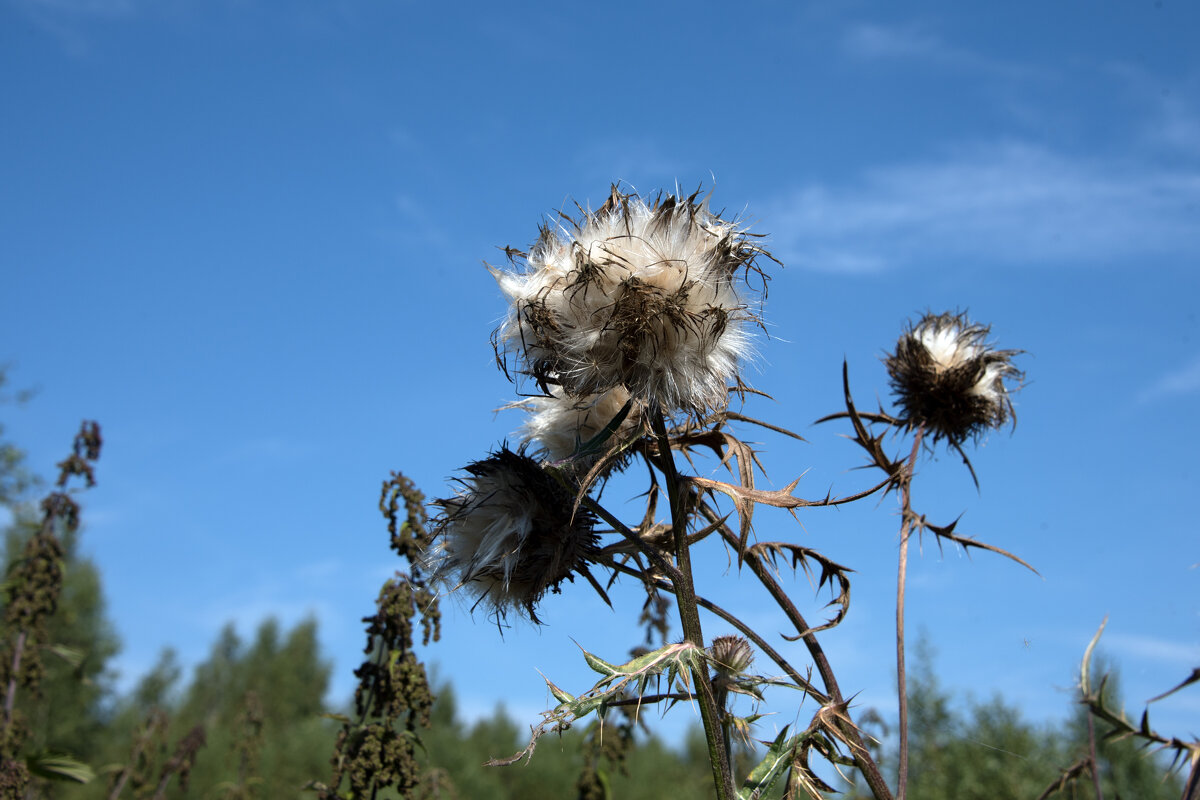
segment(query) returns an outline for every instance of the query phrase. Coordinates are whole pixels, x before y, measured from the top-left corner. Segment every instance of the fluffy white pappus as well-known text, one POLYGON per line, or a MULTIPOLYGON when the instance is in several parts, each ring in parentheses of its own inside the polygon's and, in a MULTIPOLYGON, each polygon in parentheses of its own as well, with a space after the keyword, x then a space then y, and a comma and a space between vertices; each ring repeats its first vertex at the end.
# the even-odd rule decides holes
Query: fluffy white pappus
MULTIPOLYGON (((622 387, 616 387, 601 395, 576 398, 565 395, 560 387, 551 387, 550 396, 530 398, 510 405, 527 411, 528 416, 517 434, 522 441, 537 448, 553 461, 562 461, 580 453, 581 447, 594 439, 617 417, 631 399, 628 391, 622 387)), ((635 436, 645 424, 640 405, 636 401, 613 433, 614 438, 623 441, 635 436)))
POLYGON ((441 512, 435 522, 434 547, 427 560, 435 580, 454 589, 466 588, 477 595, 476 605, 483 603, 502 616, 513 607, 538 622, 535 607, 547 591, 557 592, 559 583, 586 569, 586 563, 595 555, 597 538, 593 531, 594 518, 584 510, 573 510, 573 496, 527 455, 503 447, 484 460, 466 466, 467 477, 459 479, 460 489, 454 497, 435 501, 441 512))
POLYGON ((885 359, 893 390, 910 427, 924 425, 934 440, 945 438, 956 444, 1015 418, 1010 394, 1020 386, 1009 386, 1009 382, 1021 380, 1022 374, 1011 361, 1021 351, 996 349, 986 340, 991 328, 970 322, 964 314, 926 314, 902 335, 894 352, 885 359))
POLYGON ((767 280, 755 263, 758 256, 771 257, 736 221, 725 221, 710 211, 707 200, 661 195, 651 202, 613 188, 609 198, 597 212, 586 211, 567 228, 543 227, 539 240, 514 271, 492 270, 513 307, 495 336, 498 356, 516 355, 523 372, 533 377, 544 390, 556 384, 570 397, 600 396, 619 386, 641 401, 658 401, 667 410, 701 414, 726 407, 730 385, 739 380, 740 364, 752 354, 751 326, 760 320, 744 297, 750 273, 767 280))

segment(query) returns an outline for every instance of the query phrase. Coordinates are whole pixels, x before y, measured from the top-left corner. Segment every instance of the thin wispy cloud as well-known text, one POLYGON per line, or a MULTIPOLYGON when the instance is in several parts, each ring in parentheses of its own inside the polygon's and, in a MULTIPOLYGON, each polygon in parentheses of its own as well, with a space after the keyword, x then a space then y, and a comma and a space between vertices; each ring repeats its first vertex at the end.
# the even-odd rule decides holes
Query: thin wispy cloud
POLYGON ((1200 393, 1200 356, 1188 363, 1162 376, 1138 395, 1139 402, 1148 402, 1168 397, 1200 393))
POLYGON ((1200 170, 1165 170, 1154 166, 1077 158, 1034 145, 1012 142, 961 150, 943 159, 897 164, 868 171, 847 185, 807 184, 768 204, 763 219, 773 233, 775 252, 789 264, 827 271, 861 273, 950 260, 1025 265, 1106 263, 1136 257, 1146 266, 1155 258, 1200 253, 1200 227, 1194 223, 1200 203, 1200 170))
POLYGON ((938 64, 959 69, 966 68, 1016 78, 1038 75, 1040 71, 1030 66, 988 56, 970 49, 947 42, 927 27, 919 24, 887 25, 861 23, 849 27, 842 36, 840 43, 842 54, 857 61, 912 61, 938 64))
POLYGON ((853 57, 863 59, 924 58, 943 59, 957 55, 928 31, 914 25, 899 27, 874 24, 859 24, 851 27, 845 32, 841 43, 844 52, 853 57))
POLYGON ((1134 634, 1121 634, 1113 633, 1105 637, 1104 644, 1107 649, 1120 653, 1123 658, 1144 660, 1178 665, 1182 667, 1194 666, 1200 659, 1200 648, 1193 644, 1150 636, 1134 634))

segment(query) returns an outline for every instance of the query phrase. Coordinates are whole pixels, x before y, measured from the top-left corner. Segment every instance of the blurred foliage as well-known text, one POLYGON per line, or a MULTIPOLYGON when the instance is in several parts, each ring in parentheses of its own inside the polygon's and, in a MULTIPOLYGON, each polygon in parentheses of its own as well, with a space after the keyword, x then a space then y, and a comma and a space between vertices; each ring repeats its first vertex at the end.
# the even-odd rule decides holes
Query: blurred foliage
MULTIPOLYGON (((910 742, 909 797, 925 800, 1035 800, 1060 778, 1062 770, 1088 751, 1087 711, 1081 704, 1061 727, 1025 721, 1019 710, 999 696, 962 703, 942 688, 934 670, 932 649, 924 639, 917 644, 915 662, 909 676, 910 742)), ((1117 741, 1098 742, 1097 756, 1101 766, 1103 797, 1109 800, 1178 800, 1183 790, 1178 775, 1167 776, 1164 761, 1129 739, 1117 741)), ((1078 800, 1095 800, 1091 778, 1074 782, 1069 792, 1056 796, 1078 800)), ((895 774, 895 748, 886 747, 883 762, 885 774, 895 774)), ((871 796, 864 788, 847 796, 856 800, 871 796)), ((1116 679, 1109 681, 1115 703, 1118 697, 1116 679)), ((1102 737, 1105 730, 1097 724, 1096 737, 1102 737)))

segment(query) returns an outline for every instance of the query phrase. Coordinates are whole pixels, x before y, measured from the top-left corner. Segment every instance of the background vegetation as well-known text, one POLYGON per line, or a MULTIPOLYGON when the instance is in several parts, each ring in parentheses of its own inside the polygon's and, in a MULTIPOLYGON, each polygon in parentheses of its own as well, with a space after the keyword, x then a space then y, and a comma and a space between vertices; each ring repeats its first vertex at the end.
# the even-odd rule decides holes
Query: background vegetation
MULTIPOLYGON (((308 783, 327 779, 338 736, 337 713, 348 713, 342 698, 328 698, 330 668, 319 649, 316 624, 310 620, 285 631, 275 620, 264 620, 250 641, 241 640, 231 625, 220 634, 208 658, 185 677, 173 653, 165 650, 158 664, 127 695, 116 692, 108 661, 119 649, 118 639, 105 616, 101 577, 93 564, 79 554, 79 532, 66 528, 61 539, 62 583, 55 613, 47 618, 41 678, 16 693, 14 711, 20 725, 16 756, 33 760, 63 754, 91 768, 95 775, 88 783, 34 777, 23 792, 6 796, 72 799, 120 797, 267 798, 312 797, 308 783)), ((416 796, 481 800, 550 797, 707 798, 712 791, 705 745, 698 727, 676 748, 652 734, 654 719, 610 713, 602 730, 597 723, 543 740, 531 762, 510 768, 484 767, 485 761, 520 750, 527 738, 526 721, 513 721, 500 702, 490 717, 467 723, 458 714, 453 686, 439 684, 428 729, 421 732, 421 775, 416 796)), ((1089 748, 1087 714, 1081 705, 1063 726, 1026 719, 1002 697, 954 698, 938 685, 932 648, 923 642, 910 675, 912 798, 969 800, 1037 797, 1089 748)), ((1131 738, 1105 742, 1106 727, 1099 725, 1100 782, 1106 798, 1177 798, 1182 784, 1131 738)), ((13 577, 40 522, 28 495, 37 482, 25 473, 19 448, 6 440, 0 427, 0 501, 11 516, 4 538, 6 603, 13 603, 13 577)), ((876 743, 884 764, 894 770, 893 742, 887 718, 874 714, 876 743)), ((11 658, 15 624, 5 615, 5 658, 11 658)), ((1094 798, 1091 781, 1077 781, 1071 787, 1075 797, 1094 798)), ((1116 679, 1105 685, 1112 705, 1120 707, 1116 679)), ((858 787, 843 785, 849 798, 867 797, 858 787)), ((770 718, 760 734, 769 737, 770 718)))

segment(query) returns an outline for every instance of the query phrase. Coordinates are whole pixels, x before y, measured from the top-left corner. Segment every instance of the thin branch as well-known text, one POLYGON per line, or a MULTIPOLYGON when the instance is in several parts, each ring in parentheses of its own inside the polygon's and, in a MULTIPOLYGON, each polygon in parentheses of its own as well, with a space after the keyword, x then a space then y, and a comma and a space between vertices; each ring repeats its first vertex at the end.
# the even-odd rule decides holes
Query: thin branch
MULTIPOLYGON (((830 702, 840 707, 848 705, 841 691, 832 668, 813 630, 777 581, 769 568, 755 552, 751 551, 746 554, 745 562, 783 611, 802 639, 824 684, 830 702)), ((870 756, 857 727, 848 719, 839 717, 837 723, 843 736, 852 743, 851 749, 856 763, 877 800, 892 800, 893 796, 878 766, 870 756)), ((720 515, 706 503, 701 500, 698 504, 701 512, 710 522, 714 522, 720 515)), ((721 533, 731 545, 736 544, 737 536, 726 526, 722 526, 721 533)))
POLYGON ((905 603, 908 550, 914 519, 911 507, 911 485, 914 475, 915 465, 924 431, 923 425, 916 429, 911 453, 900 479, 902 500, 902 525, 900 535, 900 543, 897 590, 896 631, 897 674, 899 701, 899 739, 897 800, 905 800, 908 775, 908 709, 905 658, 905 603))

